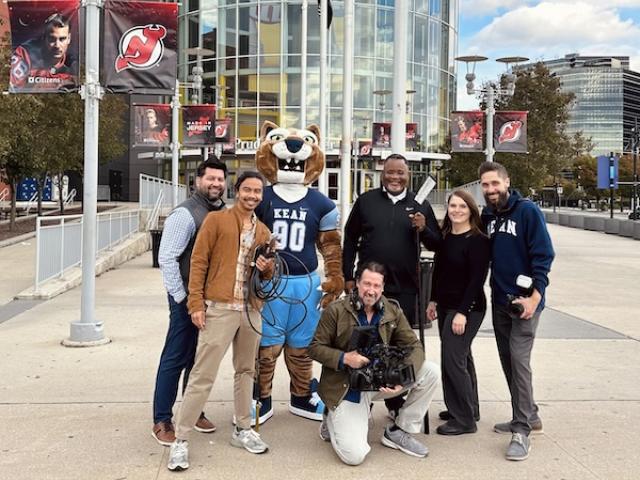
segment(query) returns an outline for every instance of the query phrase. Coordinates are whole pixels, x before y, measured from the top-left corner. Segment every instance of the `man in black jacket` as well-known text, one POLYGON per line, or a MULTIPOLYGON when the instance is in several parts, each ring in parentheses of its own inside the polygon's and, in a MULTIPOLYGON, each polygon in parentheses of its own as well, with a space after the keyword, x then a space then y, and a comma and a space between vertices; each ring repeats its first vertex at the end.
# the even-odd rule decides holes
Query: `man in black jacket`
POLYGON ((418 288, 417 268, 419 260, 419 250, 418 239, 429 249, 433 249, 435 243, 440 237, 440 230, 434 213, 428 201, 418 204, 415 200, 415 195, 407 189, 409 174, 407 161, 403 155, 393 154, 385 159, 382 176, 382 187, 366 192, 356 200, 346 224, 343 254, 343 270, 345 281, 345 289, 348 293, 355 287, 354 274, 355 259, 357 253, 359 265, 373 260, 383 264, 386 269, 385 295, 398 301, 406 317, 413 328, 417 328, 418 320, 415 315, 416 311, 418 288))

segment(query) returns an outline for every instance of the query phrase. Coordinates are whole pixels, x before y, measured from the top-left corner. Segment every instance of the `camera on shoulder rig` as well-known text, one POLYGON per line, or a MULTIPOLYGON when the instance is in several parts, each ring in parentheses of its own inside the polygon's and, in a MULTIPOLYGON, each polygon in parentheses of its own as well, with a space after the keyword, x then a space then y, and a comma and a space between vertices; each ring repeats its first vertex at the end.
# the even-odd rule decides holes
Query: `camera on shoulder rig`
POLYGON ((520 291, 519 295, 506 294, 509 301, 508 308, 509 315, 514 318, 520 318, 520 317, 524 311, 523 305, 519 303, 514 303, 514 300, 523 297, 530 297, 533 293, 533 281, 531 277, 524 275, 517 275, 516 284, 520 291))
POLYGON ((377 327, 356 327, 351 337, 349 350, 356 350, 362 355, 367 357, 371 362, 358 369, 348 368, 349 373, 350 387, 355 390, 362 391, 377 391, 383 387, 393 387, 397 385, 407 386, 415 382, 415 373, 412 363, 404 363, 411 352, 411 347, 400 347, 388 345, 380 342, 376 343, 377 335, 374 330, 377 327))

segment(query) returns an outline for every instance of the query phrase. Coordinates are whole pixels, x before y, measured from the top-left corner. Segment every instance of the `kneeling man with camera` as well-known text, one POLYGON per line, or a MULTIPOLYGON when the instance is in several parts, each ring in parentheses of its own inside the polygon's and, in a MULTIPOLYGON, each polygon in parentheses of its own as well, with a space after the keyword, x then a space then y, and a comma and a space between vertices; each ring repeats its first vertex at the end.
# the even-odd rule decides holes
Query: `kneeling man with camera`
POLYGON ((424 417, 435 394, 439 377, 439 367, 434 363, 426 362, 423 348, 397 303, 383 296, 385 269, 380 263, 368 262, 361 266, 356 281, 356 290, 350 295, 329 305, 323 312, 309 350, 310 357, 322 364, 322 373, 318 393, 327 407, 319 433, 323 439, 331 442, 335 452, 342 461, 349 465, 361 465, 370 449, 367 439, 369 424, 368 420, 371 402, 409 393, 394 423, 386 427, 381 440, 383 445, 417 457, 426 457, 428 448, 411 435, 420 432, 424 417))

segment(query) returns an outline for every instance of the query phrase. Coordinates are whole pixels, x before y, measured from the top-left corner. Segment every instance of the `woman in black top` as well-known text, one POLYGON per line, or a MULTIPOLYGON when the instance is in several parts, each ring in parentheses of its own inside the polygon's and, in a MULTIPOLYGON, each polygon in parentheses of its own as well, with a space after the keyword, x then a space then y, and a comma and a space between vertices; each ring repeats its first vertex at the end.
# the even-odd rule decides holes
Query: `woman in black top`
POLYGON ((454 435, 477 432, 476 422, 479 418, 477 383, 471 350, 471 344, 481 325, 486 309, 486 302, 483 287, 487 275, 490 257, 490 241, 482 231, 479 210, 472 196, 465 191, 455 190, 449 198, 446 215, 441 229, 443 240, 436 251, 434 268, 433 293, 426 313, 430 320, 438 320, 441 348, 442 382, 447 411, 441 412, 440 417, 448 421, 437 428, 437 434, 454 435))

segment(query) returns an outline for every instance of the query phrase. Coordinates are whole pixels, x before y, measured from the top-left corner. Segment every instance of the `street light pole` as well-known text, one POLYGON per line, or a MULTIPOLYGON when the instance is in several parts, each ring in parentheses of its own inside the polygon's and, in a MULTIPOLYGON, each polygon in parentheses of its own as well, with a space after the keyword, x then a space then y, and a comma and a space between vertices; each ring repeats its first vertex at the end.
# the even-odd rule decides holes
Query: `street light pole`
POLYGON ((639 211, 640 207, 638 204, 638 174, 637 167, 640 145, 640 132, 638 124, 638 119, 636 116, 635 125, 632 131, 633 159, 633 176, 632 199, 632 220, 639 220, 639 211))
POLYGON ((494 157, 493 134, 493 122, 495 111, 495 92, 492 84, 489 84, 486 88, 486 100, 487 104, 486 111, 486 161, 493 162, 494 157))
POLYGON ((178 189, 179 167, 179 151, 180 147, 179 142, 179 113, 180 109, 179 88, 179 81, 176 79, 173 98, 171 103, 172 113, 172 122, 171 147, 172 161, 171 166, 172 190, 173 197, 171 206, 175 208, 178 204, 178 189))
POLYGON ((353 116, 353 81, 352 77, 354 38, 353 39, 354 25, 354 0, 344 0, 344 19, 343 36, 344 40, 343 61, 343 89, 342 134, 340 181, 340 209, 341 221, 343 228, 346 223, 349 211, 350 172, 351 164, 352 114, 353 116))
POLYGON ((104 336, 103 323, 95 319, 95 277, 97 234, 97 199, 98 165, 99 107, 99 102, 104 94, 99 79, 100 31, 100 10, 103 0, 86 0, 86 40, 85 63, 86 67, 85 82, 80 92, 85 102, 84 127, 84 165, 83 198, 82 249, 82 284, 80 321, 70 323, 70 337, 62 341, 65 346, 91 346, 111 342, 104 336))

